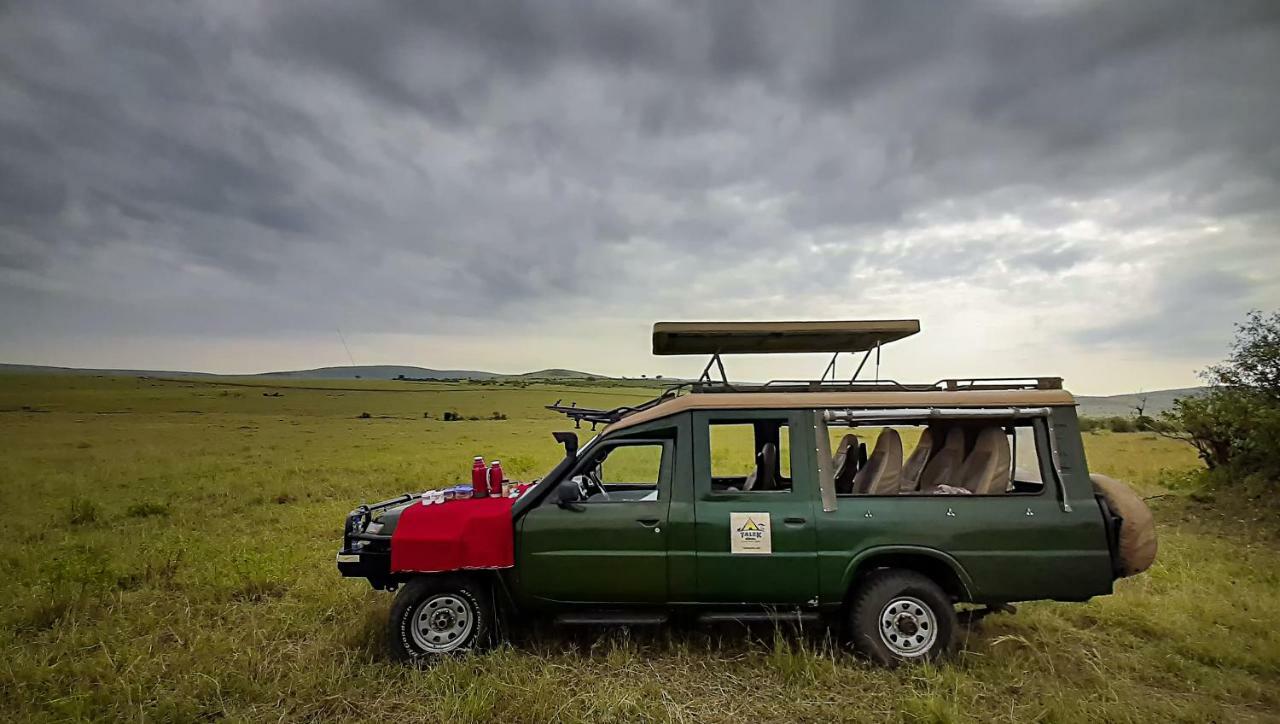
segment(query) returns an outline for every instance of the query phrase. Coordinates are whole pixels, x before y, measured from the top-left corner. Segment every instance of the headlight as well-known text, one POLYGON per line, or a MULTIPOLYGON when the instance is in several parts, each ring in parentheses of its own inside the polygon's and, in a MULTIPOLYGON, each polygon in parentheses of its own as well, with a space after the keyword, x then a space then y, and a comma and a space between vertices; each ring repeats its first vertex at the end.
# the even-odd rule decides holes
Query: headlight
POLYGON ((370 523, 364 532, 370 534, 379 534, 383 529, 383 523, 378 521, 370 523))

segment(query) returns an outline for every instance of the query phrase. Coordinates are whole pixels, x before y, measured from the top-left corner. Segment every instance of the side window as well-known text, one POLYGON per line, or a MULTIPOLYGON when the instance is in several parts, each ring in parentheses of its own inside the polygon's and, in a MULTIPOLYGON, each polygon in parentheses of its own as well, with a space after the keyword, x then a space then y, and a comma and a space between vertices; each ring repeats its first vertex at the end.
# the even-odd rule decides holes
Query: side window
POLYGON ((934 420, 925 424, 911 419, 878 421, 867 425, 827 426, 831 442, 833 487, 837 496, 860 495, 991 495, 1036 494, 1044 489, 1036 431, 1029 421, 993 418, 988 420, 934 420))
POLYGON ((1027 426, 1018 426, 1010 437, 1013 458, 1011 486, 1013 492, 1023 492, 1036 493, 1041 491, 1044 486, 1040 455, 1034 428, 1027 426))
POLYGON ((577 476, 577 481, 587 495, 581 502, 622 502, 651 501, 659 499, 659 485, 665 446, 660 442, 617 445, 604 450, 587 469, 577 476))
POLYGON ((791 490, 791 430, 784 418, 764 420, 712 422, 709 427, 710 461, 713 492, 786 492, 791 490))
POLYGON ((620 485, 639 486, 657 489, 661 467, 663 446, 659 444, 645 444, 641 445, 625 445, 612 448, 600 465, 601 482, 607 485, 620 485))

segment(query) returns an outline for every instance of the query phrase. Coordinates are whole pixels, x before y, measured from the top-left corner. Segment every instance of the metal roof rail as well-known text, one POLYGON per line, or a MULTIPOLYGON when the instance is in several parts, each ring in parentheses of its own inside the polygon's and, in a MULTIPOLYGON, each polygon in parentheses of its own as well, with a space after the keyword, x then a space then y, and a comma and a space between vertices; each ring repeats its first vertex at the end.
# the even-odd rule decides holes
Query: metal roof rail
POLYGON ((1063 380, 1059 377, 1011 377, 1007 378, 946 378, 930 383, 908 383, 889 379, 848 381, 828 378, 818 379, 776 379, 761 383, 732 383, 714 379, 704 379, 683 385, 692 393, 751 392, 807 392, 886 391, 909 392, 941 391, 1004 390, 1035 389, 1048 390, 1062 389, 1063 380))
POLYGON ((1063 377, 974 377, 972 378, 951 378, 940 380, 936 385, 947 390, 995 390, 1028 389, 1055 390, 1063 389, 1063 377))

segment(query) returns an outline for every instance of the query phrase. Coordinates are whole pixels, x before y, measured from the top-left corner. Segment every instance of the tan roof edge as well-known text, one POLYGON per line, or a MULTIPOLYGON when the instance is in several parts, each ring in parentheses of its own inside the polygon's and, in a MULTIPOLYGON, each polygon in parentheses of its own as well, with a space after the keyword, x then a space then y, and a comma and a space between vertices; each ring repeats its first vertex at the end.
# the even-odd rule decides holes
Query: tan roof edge
POLYGON ((860 408, 979 407, 1032 407, 1073 406, 1077 403, 1070 392, 1059 390, 1007 390, 890 392, 880 391, 849 392, 739 393, 713 393, 684 395, 632 414, 606 426, 602 433, 626 428, 691 410, 860 408))

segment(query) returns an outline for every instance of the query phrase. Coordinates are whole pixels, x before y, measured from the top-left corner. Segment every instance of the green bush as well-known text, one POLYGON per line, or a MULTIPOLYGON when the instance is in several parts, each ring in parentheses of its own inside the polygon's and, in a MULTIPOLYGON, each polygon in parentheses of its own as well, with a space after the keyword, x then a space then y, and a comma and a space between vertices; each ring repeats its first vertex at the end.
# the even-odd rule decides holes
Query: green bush
POLYGON ((68 517, 70 523, 74 525, 84 525, 93 523, 97 521, 99 517, 99 509, 96 503, 88 499, 77 497, 70 500, 69 504, 68 517))
POLYGON ((1079 427, 1082 432, 1092 432, 1104 430, 1116 433, 1129 433, 1143 431, 1152 431, 1156 429, 1151 422, 1150 418, 1138 417, 1111 416, 1098 418, 1090 417, 1083 417, 1079 419, 1079 427))
POLYGON ((1172 434, 1191 443, 1209 470, 1224 470, 1230 473, 1218 479, 1230 481, 1261 478, 1273 485, 1280 479, 1280 311, 1267 316, 1254 310, 1237 329, 1230 357, 1221 364, 1210 367, 1200 374, 1211 385, 1203 395, 1176 400, 1174 409, 1161 420, 1180 431, 1172 434))
POLYGON ((1107 427, 1111 432, 1120 433, 1137 432, 1139 429, 1136 419, 1116 416, 1107 419, 1107 427))
POLYGON ((170 513, 168 504, 151 501, 144 501, 129 506, 126 512, 127 517, 142 518, 157 516, 166 516, 170 513))

